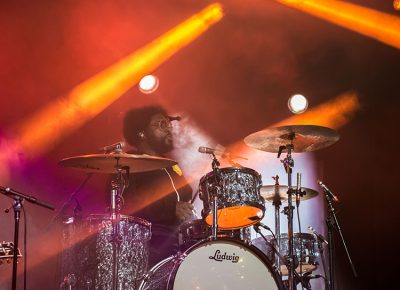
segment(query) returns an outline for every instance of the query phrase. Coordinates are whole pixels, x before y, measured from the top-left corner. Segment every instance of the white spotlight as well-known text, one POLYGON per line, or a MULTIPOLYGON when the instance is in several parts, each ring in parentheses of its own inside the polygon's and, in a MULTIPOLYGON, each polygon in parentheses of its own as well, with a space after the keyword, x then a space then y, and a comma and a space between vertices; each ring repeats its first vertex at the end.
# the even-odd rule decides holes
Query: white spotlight
POLYGON ((306 111, 308 107, 308 102, 306 98, 302 95, 300 94, 296 94, 292 96, 291 96, 288 101, 288 106, 290 111, 295 114, 300 114, 306 111))
POLYGON ((159 85, 159 81, 157 77, 153 75, 146 75, 140 80, 139 85, 139 90, 143 93, 148 94, 152 93, 157 90, 157 89, 159 85))

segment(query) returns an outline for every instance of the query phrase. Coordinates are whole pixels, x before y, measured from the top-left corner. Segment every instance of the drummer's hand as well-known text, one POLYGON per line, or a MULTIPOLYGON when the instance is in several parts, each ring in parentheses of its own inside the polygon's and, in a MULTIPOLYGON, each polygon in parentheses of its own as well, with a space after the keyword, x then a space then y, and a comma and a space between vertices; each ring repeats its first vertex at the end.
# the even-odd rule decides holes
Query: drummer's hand
POLYGON ((192 216, 193 205, 190 203, 181 201, 176 203, 176 215, 180 221, 184 221, 190 219, 192 216))

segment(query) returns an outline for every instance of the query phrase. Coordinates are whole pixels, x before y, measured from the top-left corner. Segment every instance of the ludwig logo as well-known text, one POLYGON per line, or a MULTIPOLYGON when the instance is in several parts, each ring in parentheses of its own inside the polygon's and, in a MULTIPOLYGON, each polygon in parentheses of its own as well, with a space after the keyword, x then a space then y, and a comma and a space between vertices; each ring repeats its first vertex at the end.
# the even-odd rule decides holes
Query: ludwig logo
POLYGON ((224 260, 228 261, 232 261, 233 263, 237 263, 239 260, 239 256, 236 256, 234 252, 232 255, 228 255, 226 252, 223 254, 222 255, 220 250, 216 250, 214 254, 214 256, 209 256, 209 259, 212 259, 216 261, 220 261, 220 262, 224 260))

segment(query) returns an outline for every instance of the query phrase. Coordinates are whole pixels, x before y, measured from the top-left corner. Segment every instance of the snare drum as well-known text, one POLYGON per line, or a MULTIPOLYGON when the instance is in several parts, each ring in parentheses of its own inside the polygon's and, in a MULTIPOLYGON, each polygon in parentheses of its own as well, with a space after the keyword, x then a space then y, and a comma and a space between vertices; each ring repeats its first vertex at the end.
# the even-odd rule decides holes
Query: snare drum
POLYGON ((151 269, 140 286, 138 290, 195 290, 199 289, 206 290, 241 289, 263 290, 284 289, 282 283, 281 277, 270 263, 258 249, 240 242, 227 239, 220 239, 213 241, 204 241, 200 242, 189 249, 181 255, 172 256, 162 261, 151 269))
MULTIPOLYGON (((112 289, 113 263, 112 226, 110 215, 90 215, 89 217, 78 222, 71 219, 64 225, 62 243, 63 247, 62 258, 62 280, 72 280, 71 289, 104 290, 112 289)), ((148 242, 151 237, 151 224, 145 220, 136 217, 126 216, 122 216, 119 223, 120 233, 122 240, 119 248, 118 269, 118 289, 131 290, 136 289, 146 273, 148 258, 148 242)))
MULTIPOLYGON (((181 250, 185 250, 197 243, 210 237, 212 233, 211 231, 211 227, 207 224, 202 219, 198 219, 183 223, 179 229, 179 245, 181 250)), ((228 238, 240 241, 249 244, 251 243, 251 235, 250 228, 240 228, 242 229, 230 230, 218 230, 217 235, 218 238, 228 238)))
MULTIPOLYGON (((311 272, 316 269, 319 263, 319 255, 318 244, 313 235, 308 233, 293 233, 294 247, 294 255, 298 258, 299 265, 296 269, 296 272, 301 273, 311 272)), ((260 237, 252 241, 252 244, 258 248, 267 256, 269 260, 275 262, 275 255, 274 251, 269 244, 266 244, 264 240, 260 237)), ((289 243, 287 234, 280 234, 280 244, 279 251, 282 256, 285 256, 289 254, 289 243)), ((283 261, 280 261, 281 266, 280 268, 282 275, 288 275, 288 271, 283 261)), ((272 244, 276 243, 272 236, 268 235, 267 238, 272 244)))
MULTIPOLYGON (((218 214, 218 227, 222 229, 236 229, 249 226, 258 222, 264 217, 265 209, 264 200, 260 194, 260 189, 262 185, 261 175, 253 169, 242 167, 229 167, 220 169, 220 192, 218 196, 217 210, 218 214)), ((213 195, 216 189, 214 173, 211 172, 201 178, 199 186, 199 195, 203 202, 203 206, 202 215, 207 224, 211 225, 213 220, 212 213, 212 209, 213 195)))

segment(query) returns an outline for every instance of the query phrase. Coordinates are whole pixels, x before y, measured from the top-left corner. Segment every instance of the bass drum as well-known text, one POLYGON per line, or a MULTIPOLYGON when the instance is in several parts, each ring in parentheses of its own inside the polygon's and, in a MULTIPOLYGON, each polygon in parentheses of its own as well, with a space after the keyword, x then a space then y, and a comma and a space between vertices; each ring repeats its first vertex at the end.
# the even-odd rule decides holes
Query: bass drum
POLYGON ((262 290, 283 289, 281 277, 262 253, 256 248, 237 241, 226 239, 220 239, 213 241, 203 241, 198 243, 182 254, 172 256, 162 261, 151 269, 140 286, 138 290, 209 290, 242 289, 262 290))

